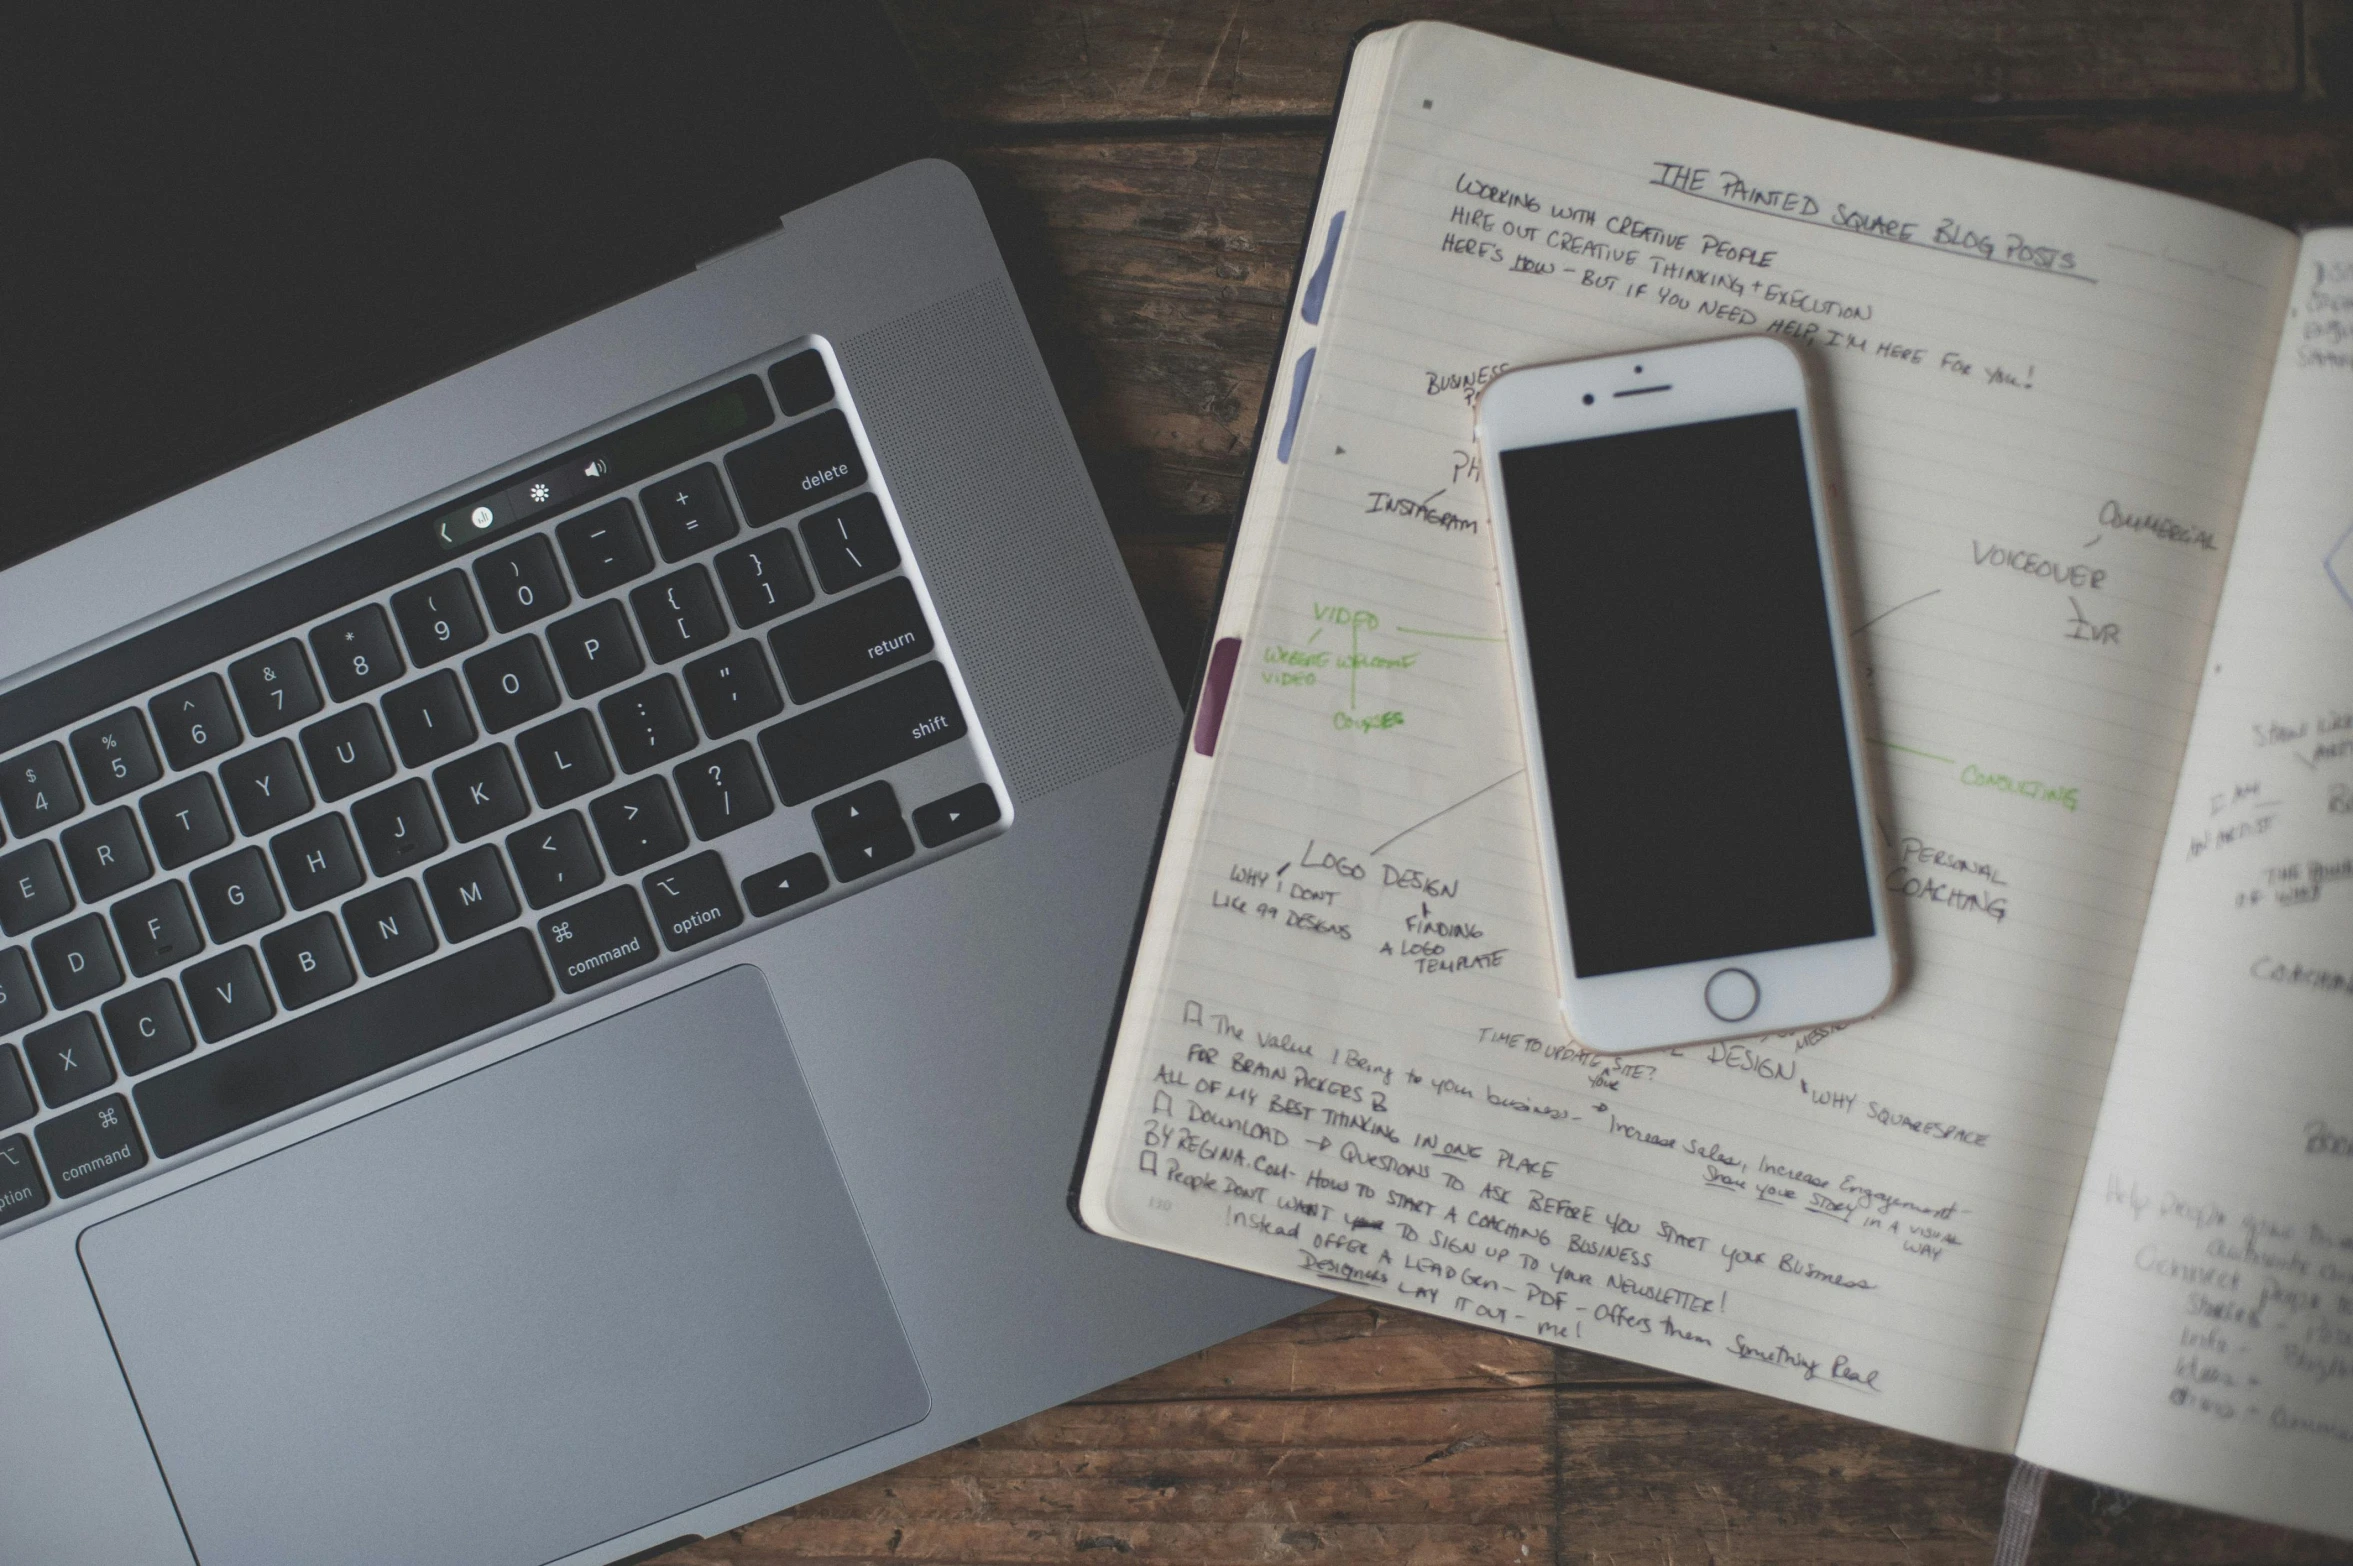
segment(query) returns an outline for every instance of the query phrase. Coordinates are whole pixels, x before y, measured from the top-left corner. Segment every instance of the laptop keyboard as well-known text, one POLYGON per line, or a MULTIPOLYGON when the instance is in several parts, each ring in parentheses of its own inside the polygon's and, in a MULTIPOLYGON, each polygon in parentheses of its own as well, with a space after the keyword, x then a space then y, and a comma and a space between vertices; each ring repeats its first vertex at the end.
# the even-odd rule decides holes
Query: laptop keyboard
POLYGON ((1005 828, 1009 809, 825 350, 795 344, 451 502, 346 543, 0 695, 0 1227, 469 1039, 870 886, 1005 828))

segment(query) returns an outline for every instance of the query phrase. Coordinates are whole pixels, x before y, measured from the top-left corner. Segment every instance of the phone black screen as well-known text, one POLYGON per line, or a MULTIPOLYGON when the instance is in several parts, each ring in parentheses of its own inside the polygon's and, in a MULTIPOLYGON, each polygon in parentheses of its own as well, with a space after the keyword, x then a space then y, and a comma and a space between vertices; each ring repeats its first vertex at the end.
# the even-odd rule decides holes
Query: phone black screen
POLYGON ((1875 928, 1797 415, 1786 410, 1504 451, 1500 461, 1576 974, 1587 977, 1869 936, 1875 928))

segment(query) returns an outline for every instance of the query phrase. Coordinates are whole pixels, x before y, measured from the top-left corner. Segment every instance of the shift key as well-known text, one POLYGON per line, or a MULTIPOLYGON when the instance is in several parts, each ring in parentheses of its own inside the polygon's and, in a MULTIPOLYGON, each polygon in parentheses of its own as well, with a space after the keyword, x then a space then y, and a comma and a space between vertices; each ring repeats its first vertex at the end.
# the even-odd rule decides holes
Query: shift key
POLYGON ((943 666, 931 661, 834 700, 762 731, 759 742, 784 803, 798 805, 957 739, 967 731, 963 714, 943 666))
POLYGON ((660 950, 635 890, 625 885, 557 911, 539 921, 539 933, 563 991, 572 994, 655 960, 660 950))

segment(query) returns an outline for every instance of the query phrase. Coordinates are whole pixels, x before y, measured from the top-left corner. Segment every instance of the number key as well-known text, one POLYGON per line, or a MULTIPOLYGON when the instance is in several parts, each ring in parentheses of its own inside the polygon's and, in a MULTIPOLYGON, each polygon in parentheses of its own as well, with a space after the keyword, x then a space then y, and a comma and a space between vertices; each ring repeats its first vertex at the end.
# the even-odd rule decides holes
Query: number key
POLYGON ((348 701, 403 675, 407 670, 394 639, 391 625, 381 608, 371 604, 355 609, 312 630, 309 642, 318 658, 329 691, 337 701, 348 701))
POLYGON ((101 804, 153 782, 161 775, 161 767, 141 714, 132 707, 73 732, 69 741, 91 800, 101 804))
POLYGON ((478 645, 487 637, 472 591, 463 572, 454 570, 396 593, 391 600, 393 614, 400 627, 412 663, 420 669, 478 645))
POLYGON ((569 606, 570 598, 553 549, 545 535, 531 535, 482 559, 473 567, 494 624, 500 632, 509 632, 569 606))
POLYGON ((148 708, 168 760, 175 770, 185 770, 235 748, 244 739, 225 687, 217 676, 206 674, 151 699, 148 708))
POLYGON ((0 807, 4 807, 9 824, 20 837, 33 835, 78 814, 83 805, 63 746, 53 741, 0 763, 0 807))
POLYGON ((251 733, 264 735, 314 714, 323 704, 301 643, 290 638, 239 660, 231 665, 228 673, 251 733))

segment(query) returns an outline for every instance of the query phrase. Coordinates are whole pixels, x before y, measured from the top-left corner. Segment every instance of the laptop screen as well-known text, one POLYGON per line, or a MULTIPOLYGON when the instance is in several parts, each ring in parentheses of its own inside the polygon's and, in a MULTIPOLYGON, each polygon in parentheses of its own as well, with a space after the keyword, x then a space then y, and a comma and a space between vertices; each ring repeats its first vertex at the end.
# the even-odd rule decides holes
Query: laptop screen
POLYGON ((668 278, 770 227, 779 214, 935 148, 936 122, 909 60, 879 6, 799 4, 597 8, 333 8, 305 13, 173 8, 124 13, 63 9, 6 73, 26 138, 12 150, 28 182, 0 276, 9 306, 6 410, 0 413, 0 567, 14 562, 668 278))

